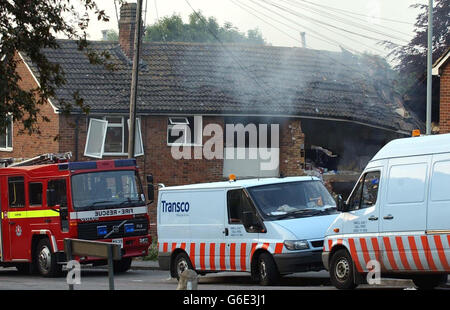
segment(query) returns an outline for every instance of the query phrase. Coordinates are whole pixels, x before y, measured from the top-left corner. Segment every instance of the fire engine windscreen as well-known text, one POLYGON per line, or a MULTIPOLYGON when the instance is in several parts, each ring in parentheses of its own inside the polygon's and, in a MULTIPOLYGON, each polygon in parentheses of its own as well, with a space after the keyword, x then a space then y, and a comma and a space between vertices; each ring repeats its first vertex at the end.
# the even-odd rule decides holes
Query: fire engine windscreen
POLYGON ((142 187, 138 176, 135 171, 129 170, 122 170, 120 171, 108 171, 84 173, 72 176, 72 194, 73 204, 75 209, 95 209, 109 207, 123 207, 137 204, 141 205, 145 203, 142 187))
POLYGON ((260 210, 265 220, 277 220, 287 218, 293 218, 326 215, 337 213, 336 208, 336 204, 333 198, 320 181, 302 181, 300 182, 295 182, 272 184, 248 188, 248 191, 256 205, 260 210))

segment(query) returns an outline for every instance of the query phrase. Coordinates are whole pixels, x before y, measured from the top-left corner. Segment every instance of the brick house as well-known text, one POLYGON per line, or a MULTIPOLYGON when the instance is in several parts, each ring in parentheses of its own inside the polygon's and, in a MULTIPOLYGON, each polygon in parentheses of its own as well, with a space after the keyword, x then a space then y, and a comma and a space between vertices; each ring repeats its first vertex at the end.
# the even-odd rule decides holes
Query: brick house
POLYGON ((432 71, 433 76, 438 76, 440 85, 439 98, 439 123, 440 133, 450 133, 450 68, 449 63, 450 53, 450 49, 449 47, 440 58, 435 62, 433 66, 432 71))
MULTIPOLYGON (((174 185, 222 180, 231 172, 243 177, 302 175, 308 165, 308 152, 316 153, 318 145, 340 155, 340 162, 331 170, 360 170, 379 148, 392 139, 410 135, 412 129, 422 126, 416 119, 389 90, 383 81, 375 79, 370 70, 355 56, 347 52, 334 52, 297 48, 228 44, 172 43, 144 43, 142 47, 137 102, 137 159, 143 175, 152 173, 157 184, 174 185), (275 169, 261 171, 262 160, 204 158, 202 151, 211 136, 202 134, 202 130, 213 124, 225 129, 227 124, 256 124, 279 125, 279 152, 276 159, 279 164, 275 169), (173 146, 190 147, 191 159, 175 159, 172 154, 173 146), (175 126, 194 133, 189 137, 183 131, 173 132, 175 126)), ((112 159, 126 157, 128 138, 127 116, 129 111, 135 4, 125 4, 121 9, 119 42, 90 41, 90 48, 100 53, 106 51, 111 55, 109 62, 116 69, 110 70, 101 65, 90 65, 87 56, 76 48, 76 42, 69 40, 59 40, 60 49, 44 51, 49 60, 60 63, 68 83, 57 90, 56 94, 40 112, 52 121, 41 125, 43 134, 39 136, 18 135, 17 124, 13 124, 0 138, 0 157, 30 158, 39 154, 73 152, 72 160, 112 159), (73 94, 76 90, 91 109, 88 117, 75 108, 69 116, 63 116, 58 110, 60 102, 73 100, 73 94), (103 130, 102 139, 95 135, 103 130)), ((27 89, 39 86, 39 77, 36 69, 26 56, 19 53, 22 61, 18 67, 22 87, 27 89)), ((228 145, 225 131, 224 146, 236 153, 236 144, 228 145)), ((156 208, 154 203, 150 208, 151 222, 155 221, 156 208)), ((251 137, 246 136, 244 149, 249 153, 251 137)), ((257 137, 255 149, 261 149, 257 137)), ((257 125, 258 137, 262 127, 257 125)))

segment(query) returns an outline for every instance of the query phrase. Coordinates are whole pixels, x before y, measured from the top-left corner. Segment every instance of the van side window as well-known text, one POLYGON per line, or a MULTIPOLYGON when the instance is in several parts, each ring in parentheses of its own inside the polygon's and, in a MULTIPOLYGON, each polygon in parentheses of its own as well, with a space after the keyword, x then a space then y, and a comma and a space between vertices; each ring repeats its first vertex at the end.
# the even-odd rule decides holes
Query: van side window
POLYGON ((58 203, 56 204, 63 204, 67 205, 67 199, 66 184, 66 180, 64 179, 59 179, 55 180, 52 180, 48 181, 48 185, 47 188, 55 190, 56 197, 58 197, 58 203))
POLYGON ((29 183, 29 205, 32 206, 41 206, 42 204, 43 183, 29 183))
POLYGON ((357 187, 349 201, 349 210, 357 210, 371 207, 375 205, 377 200, 379 186, 380 172, 378 171, 373 171, 365 174, 360 180, 357 187))
POLYGON ((229 220, 229 224, 239 224, 243 223, 243 216, 244 212, 254 212, 250 202, 247 196, 241 188, 237 190, 232 190, 228 191, 227 196, 228 216, 229 220))
POLYGON ((8 180, 8 184, 9 206, 11 207, 24 207, 25 205, 25 192, 24 177, 20 176, 18 177, 9 177, 8 180))

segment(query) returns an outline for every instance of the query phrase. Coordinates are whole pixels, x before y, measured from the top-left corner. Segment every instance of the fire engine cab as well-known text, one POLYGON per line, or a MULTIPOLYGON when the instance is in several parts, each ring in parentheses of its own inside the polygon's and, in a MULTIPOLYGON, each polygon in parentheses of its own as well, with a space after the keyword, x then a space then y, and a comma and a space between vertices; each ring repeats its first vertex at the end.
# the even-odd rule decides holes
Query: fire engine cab
MULTIPOLYGON (((115 261, 114 270, 122 272, 130 268, 132 257, 147 255, 151 239, 148 232, 149 220, 146 203, 135 160, 131 159, 82 162, 66 162, 51 164, 24 166, 0 168, 0 191, 1 195, 0 206, 1 215, 0 228, 0 265, 5 267, 14 266, 20 271, 37 270, 42 276, 54 276, 60 273, 65 262, 64 239, 71 238, 119 243, 122 247, 122 260, 115 261)), ((107 264, 105 262, 93 257, 77 257, 81 263, 107 264)))

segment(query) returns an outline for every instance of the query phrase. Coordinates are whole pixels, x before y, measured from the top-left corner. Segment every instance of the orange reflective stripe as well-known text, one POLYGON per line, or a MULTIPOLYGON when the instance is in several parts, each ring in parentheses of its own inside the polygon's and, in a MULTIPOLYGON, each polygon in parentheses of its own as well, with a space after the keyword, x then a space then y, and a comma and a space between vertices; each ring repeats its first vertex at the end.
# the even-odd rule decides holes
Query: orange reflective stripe
POLYGON ((216 266, 215 268, 215 243, 211 243, 210 246, 210 268, 211 270, 215 270, 216 266))
POLYGON ((392 250, 390 242, 389 237, 384 237, 383 239, 386 250, 385 252, 386 252, 392 270, 398 270, 398 267, 395 261, 392 250))
POLYGON ((437 269, 434 263, 432 255, 430 249, 427 236, 421 236, 421 239, 424 252, 429 266, 433 271, 436 271, 437 269))
POLYGON ((168 252, 168 243, 166 242, 164 243, 163 244, 163 252, 168 252))
POLYGON ((367 264, 370 260, 370 257, 366 242, 365 238, 360 238, 361 250, 362 248, 363 255, 365 262, 365 266, 367 266, 367 264))
POLYGON ((200 268, 201 270, 205 270, 206 269, 205 266, 205 243, 201 243, 200 246, 200 268))
POLYGON ((277 243, 275 249, 275 254, 281 254, 282 252, 283 247, 283 243, 277 243))
POLYGON ((411 268, 408 262, 404 248, 402 238, 403 237, 397 236, 395 238, 397 246, 403 266, 406 270, 410 270, 411 268))
POLYGON ((373 250, 374 248, 375 255, 375 259, 380 262, 380 265, 382 262, 380 258, 380 248, 378 243, 378 239, 376 237, 372 237, 371 239, 373 250))
POLYGON ((220 269, 222 270, 226 270, 226 265, 225 261, 226 253, 226 245, 225 243, 221 243, 220 246, 220 269))
POLYGON ((195 243, 191 243, 190 246, 190 254, 189 252, 190 259, 194 269, 195 269, 195 243))
POLYGON ((359 272, 363 272, 363 270, 361 267, 358 256, 356 251, 356 247, 353 238, 349 238, 348 240, 350 249, 350 253, 354 262, 355 262, 356 267, 359 272))
POLYGON ((418 254, 417 246, 416 245, 414 236, 408 236, 408 239, 414 262, 418 270, 424 270, 420 258, 418 254))
POLYGON ((240 258, 241 270, 245 271, 246 269, 246 243, 242 243, 241 245, 240 252, 240 258))
POLYGON ((235 270, 236 270, 235 258, 236 244, 237 243, 231 243, 230 248, 230 269, 234 271, 235 270))
POLYGON ((450 269, 449 265, 447 261, 446 257, 441 240, 440 236, 439 235, 435 235, 434 238, 436 246, 441 263, 444 269, 444 270, 449 271, 450 269))

